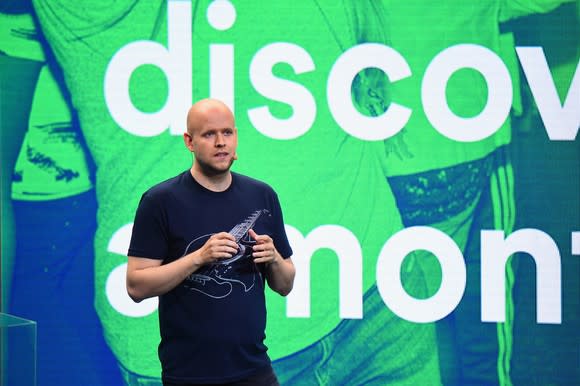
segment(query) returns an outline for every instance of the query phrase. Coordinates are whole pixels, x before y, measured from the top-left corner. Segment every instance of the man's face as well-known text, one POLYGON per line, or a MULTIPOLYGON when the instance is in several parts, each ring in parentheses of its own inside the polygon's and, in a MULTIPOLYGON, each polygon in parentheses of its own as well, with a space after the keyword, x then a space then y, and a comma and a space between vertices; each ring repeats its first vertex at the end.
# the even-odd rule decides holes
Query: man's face
POLYGON ((200 126, 192 129, 186 142, 191 151, 195 154, 195 167, 203 174, 209 177, 221 174, 228 172, 234 160, 237 146, 237 131, 233 117, 228 113, 218 109, 213 109, 207 112, 206 119, 200 126))

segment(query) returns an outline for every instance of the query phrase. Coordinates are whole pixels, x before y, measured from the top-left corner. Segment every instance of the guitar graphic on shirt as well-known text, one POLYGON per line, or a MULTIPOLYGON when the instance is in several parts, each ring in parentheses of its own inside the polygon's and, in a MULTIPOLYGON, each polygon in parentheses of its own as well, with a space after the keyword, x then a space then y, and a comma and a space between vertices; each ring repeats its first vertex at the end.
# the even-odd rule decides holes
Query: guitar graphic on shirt
MULTIPOLYGON (((236 225, 228 232, 234 237, 238 247, 237 253, 233 256, 202 267, 189 276, 185 281, 185 285, 191 290, 202 293, 213 298, 223 298, 229 295, 233 290, 235 284, 241 285, 245 292, 250 291, 254 286, 256 279, 256 275, 260 275, 259 271, 251 259, 253 250, 252 247, 256 242, 249 237, 248 232, 254 225, 261 215, 265 214, 269 214, 269 210, 262 209, 254 212, 244 220, 236 225)), ((200 248, 213 234, 209 234, 197 238, 189 243, 184 253, 184 256, 200 248)))

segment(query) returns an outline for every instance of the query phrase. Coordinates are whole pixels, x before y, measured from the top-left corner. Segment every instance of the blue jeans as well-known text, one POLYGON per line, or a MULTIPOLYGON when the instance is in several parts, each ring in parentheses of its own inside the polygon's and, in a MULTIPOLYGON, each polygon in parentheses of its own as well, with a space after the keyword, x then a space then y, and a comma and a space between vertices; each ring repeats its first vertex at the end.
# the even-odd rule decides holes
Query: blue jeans
MULTIPOLYGON (((441 230, 452 238, 463 252, 467 271, 467 282, 462 301, 452 313, 437 323, 437 339, 442 379, 445 385, 511 385, 509 370, 511 355, 513 321, 508 318, 505 323, 481 323, 481 285, 480 230, 499 228, 509 233, 513 226, 514 216, 513 197, 509 197, 508 185, 513 183, 506 170, 511 168, 506 148, 499 148, 486 157, 446 168, 429 171, 409 176, 389 178, 390 183, 405 226, 425 225, 441 230)), ((440 268, 438 262, 427 258, 420 251, 417 260, 426 276, 429 295, 438 289, 440 281, 440 268)), ((510 295, 507 301, 508 310, 514 310, 510 295)), ((508 285, 514 285, 508 273, 508 285)), ((512 272, 511 261, 506 269, 512 272)))
MULTIPOLYGON (((281 384, 298 385, 441 385, 440 378, 434 324, 417 324, 403 320, 391 312, 384 303, 375 285, 364 295, 364 318, 357 320, 344 320, 329 334, 314 344, 292 355, 274 361, 273 365, 281 384)), ((412 288, 414 296, 424 295, 426 290, 424 278, 418 264, 409 264, 409 269, 402 268, 402 280, 406 288, 412 288)))

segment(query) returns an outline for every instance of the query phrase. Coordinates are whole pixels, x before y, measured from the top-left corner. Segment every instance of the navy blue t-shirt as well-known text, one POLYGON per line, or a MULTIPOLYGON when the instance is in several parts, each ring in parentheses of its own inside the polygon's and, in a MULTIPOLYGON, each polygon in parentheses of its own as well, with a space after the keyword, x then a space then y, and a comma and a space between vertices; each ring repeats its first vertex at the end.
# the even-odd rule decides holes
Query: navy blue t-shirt
POLYGON ((271 236, 278 251, 286 259, 293 254, 286 236, 283 219, 278 198, 273 189, 264 183, 233 172, 231 186, 223 192, 213 192, 199 185, 188 171, 155 186, 143 194, 136 213, 128 255, 162 260, 166 264, 200 248, 212 234, 224 231, 232 233, 239 240, 240 252, 230 259, 202 267, 174 289, 159 297, 159 315, 161 338, 159 353, 164 380, 176 382, 228 382, 246 377, 270 364, 265 345, 266 308, 264 290, 265 280, 263 264, 255 264, 251 256, 251 241, 246 233, 249 227, 257 233, 271 236))

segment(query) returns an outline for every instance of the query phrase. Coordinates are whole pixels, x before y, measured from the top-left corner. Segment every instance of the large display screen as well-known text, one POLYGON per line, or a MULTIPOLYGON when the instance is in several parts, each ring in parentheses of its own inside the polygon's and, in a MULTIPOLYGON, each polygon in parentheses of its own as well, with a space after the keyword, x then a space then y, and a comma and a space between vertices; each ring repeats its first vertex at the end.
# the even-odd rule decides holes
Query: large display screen
POLYGON ((223 100, 235 114, 239 145, 233 171, 267 182, 278 194, 297 272, 293 290, 286 298, 267 290, 266 344, 280 383, 289 385, 490 384, 572 384, 580 381, 580 290, 580 147, 577 140, 580 123, 580 12, 577 2, 541 1, 361 1, 357 0, 233 1, 86 1, 8 2, 0 8, 0 61, 2 73, 2 311, 38 322, 38 385, 160 385, 158 298, 133 303, 126 291, 127 254, 136 207, 145 190, 192 167, 192 156, 183 143, 187 111, 194 102, 207 97, 223 100))

